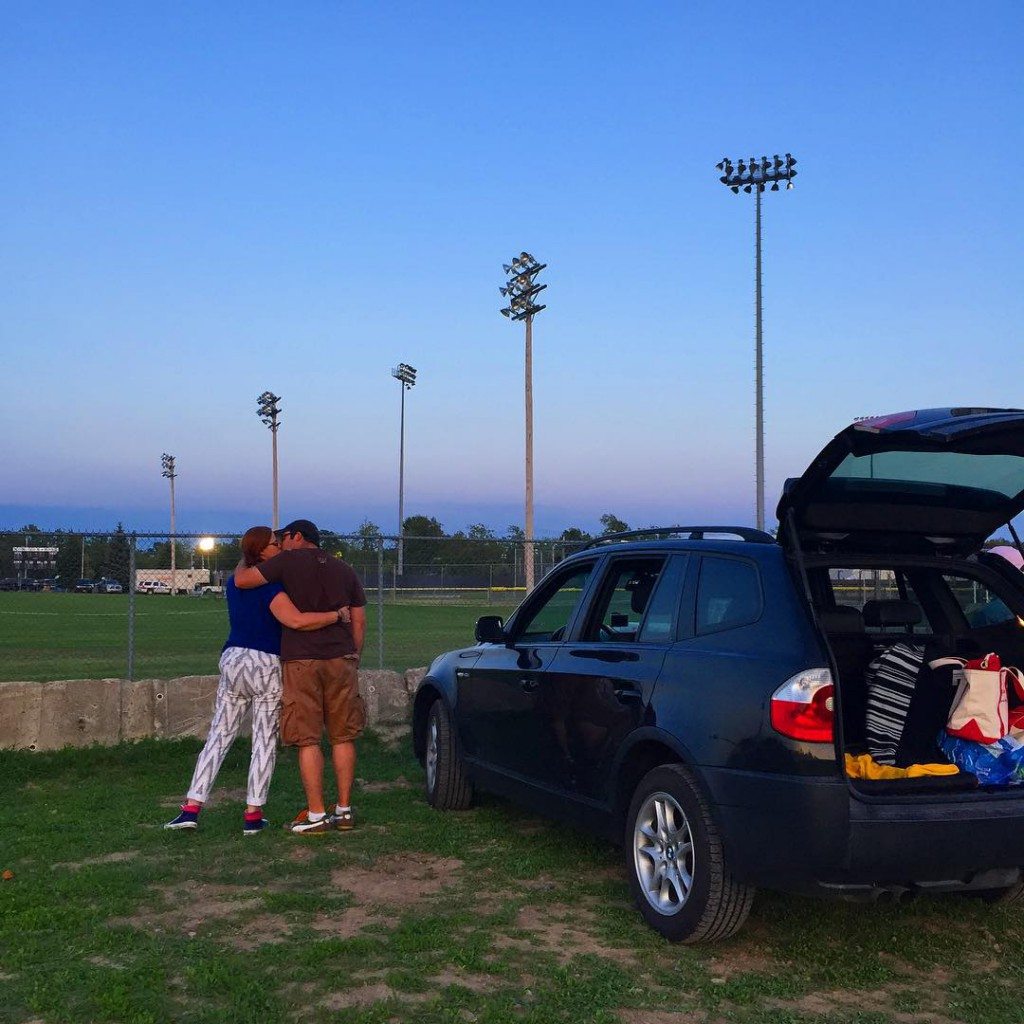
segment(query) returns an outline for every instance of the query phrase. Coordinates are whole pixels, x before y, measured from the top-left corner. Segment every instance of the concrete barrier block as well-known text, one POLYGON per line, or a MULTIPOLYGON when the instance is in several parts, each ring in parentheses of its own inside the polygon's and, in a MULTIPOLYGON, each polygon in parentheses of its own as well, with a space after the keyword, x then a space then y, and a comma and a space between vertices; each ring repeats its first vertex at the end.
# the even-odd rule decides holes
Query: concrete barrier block
POLYGON ((150 680, 120 680, 121 733, 121 740, 132 741, 149 737, 154 735, 154 682, 150 680))
POLYGON ((153 692, 154 710, 154 735, 165 738, 192 736, 202 739, 206 737, 212 716, 216 691, 219 679, 217 675, 207 676, 188 676, 165 680, 154 680, 153 692))
POLYGON ((380 723, 402 722, 408 719, 410 712, 410 700, 403 676, 397 672, 388 670, 359 669, 359 688, 367 709, 368 725, 374 726, 380 723))
POLYGON ((40 684, 42 692, 39 730, 36 745, 37 750, 55 750, 65 746, 80 747, 96 743, 110 745, 119 742, 120 720, 120 698, 119 679, 94 679, 90 680, 65 680, 40 684))
POLYGON ((0 749, 38 749, 37 743, 39 734, 42 705, 42 684, 35 682, 1 682, 0 687, 0 749))
POLYGON ((420 683, 427 674, 427 666, 422 667, 408 669, 404 673, 404 680, 407 692, 411 695, 414 695, 420 683))

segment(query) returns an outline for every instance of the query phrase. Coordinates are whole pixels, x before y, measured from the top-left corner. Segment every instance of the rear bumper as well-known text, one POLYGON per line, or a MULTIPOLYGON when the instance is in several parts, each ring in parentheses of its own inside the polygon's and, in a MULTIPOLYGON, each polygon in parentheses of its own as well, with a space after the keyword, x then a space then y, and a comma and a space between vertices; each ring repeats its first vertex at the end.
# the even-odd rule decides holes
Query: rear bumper
POLYGON ((713 770, 703 772, 713 802, 732 870, 739 880, 755 885, 844 896, 870 896, 884 890, 949 891, 968 888, 994 888, 1016 882, 1024 865, 1024 793, 970 793, 936 799, 923 796, 904 800, 860 799, 842 777, 805 777, 713 770))

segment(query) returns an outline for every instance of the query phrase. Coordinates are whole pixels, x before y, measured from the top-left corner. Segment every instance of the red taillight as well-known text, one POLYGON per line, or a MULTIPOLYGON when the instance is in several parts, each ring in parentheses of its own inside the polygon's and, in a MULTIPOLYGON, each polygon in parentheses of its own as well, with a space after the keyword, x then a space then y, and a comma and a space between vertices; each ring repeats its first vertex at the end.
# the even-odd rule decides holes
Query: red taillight
POLYGON ((771 724, 776 731, 790 738, 807 742, 834 742, 834 685, 828 669, 810 669, 795 675, 775 691, 771 699, 771 724))

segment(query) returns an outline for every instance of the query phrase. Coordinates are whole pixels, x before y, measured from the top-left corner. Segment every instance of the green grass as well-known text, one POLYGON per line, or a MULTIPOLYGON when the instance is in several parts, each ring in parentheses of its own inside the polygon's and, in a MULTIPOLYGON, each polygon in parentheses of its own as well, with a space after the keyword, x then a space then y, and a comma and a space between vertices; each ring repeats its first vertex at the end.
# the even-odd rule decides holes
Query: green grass
MULTIPOLYGON (((123 595, 0 593, 0 680, 42 680, 80 678, 125 677, 127 669, 128 597, 123 595)), ((220 650, 227 634, 226 602, 213 598, 139 596, 136 602, 136 634, 135 678, 164 678, 182 675, 215 673, 220 650)), ((473 643, 474 620, 485 614, 508 614, 511 608, 482 604, 384 604, 384 667, 401 670, 426 664, 444 650, 473 643)), ((377 607, 368 607, 368 624, 363 663, 368 669, 379 666, 377 607)))
MULTIPOLYGON (((717 947, 670 946, 644 926, 629 902, 619 853, 599 841, 486 798, 461 815, 433 813, 421 797, 419 768, 403 748, 394 752, 370 736, 361 743, 355 803, 359 827, 353 833, 301 838, 275 829, 249 839, 239 833, 247 748, 241 743, 230 753, 198 833, 166 833, 158 825, 174 814, 199 748, 192 740, 48 754, 0 753, 0 868, 15 872, 0 887, 0 1023, 221 1022, 345 1021, 366 1024, 617 1022, 772 1024, 920 1024, 955 1021, 1001 1024, 1020 1021, 1024 952, 1019 913, 949 896, 905 905, 851 905, 762 893, 741 936, 717 947)), ((284 752, 266 810, 277 825, 302 805, 293 755, 284 752)))

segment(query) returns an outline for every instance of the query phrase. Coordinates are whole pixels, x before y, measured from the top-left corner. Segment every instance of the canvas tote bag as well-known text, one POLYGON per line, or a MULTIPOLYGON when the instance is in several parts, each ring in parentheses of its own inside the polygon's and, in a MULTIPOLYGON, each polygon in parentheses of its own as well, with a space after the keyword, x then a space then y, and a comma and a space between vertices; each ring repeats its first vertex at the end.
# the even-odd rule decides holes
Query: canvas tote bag
POLYGON ((999 654, 990 653, 979 659, 942 658, 930 663, 931 668, 952 664, 956 666, 952 677, 956 689, 946 729, 951 736, 983 743, 995 743, 1009 732, 1007 680, 1011 678, 1018 693, 1024 696, 1024 679, 1018 669, 1002 666, 999 654))

